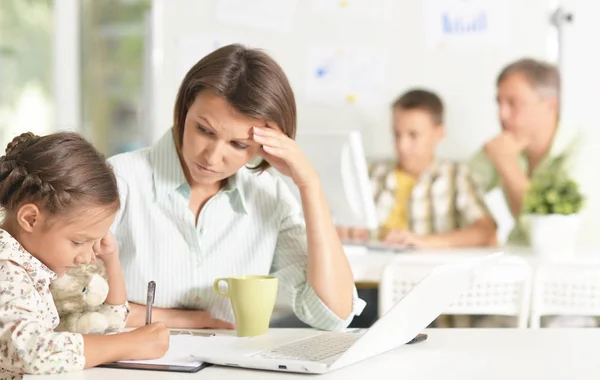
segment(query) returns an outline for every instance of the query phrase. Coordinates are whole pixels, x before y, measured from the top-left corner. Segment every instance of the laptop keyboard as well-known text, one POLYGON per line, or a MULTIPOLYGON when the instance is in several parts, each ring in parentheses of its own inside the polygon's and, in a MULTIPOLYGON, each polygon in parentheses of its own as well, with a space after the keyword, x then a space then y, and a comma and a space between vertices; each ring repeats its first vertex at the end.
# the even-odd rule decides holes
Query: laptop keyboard
POLYGON ((257 353, 254 357, 279 359, 298 360, 302 360, 318 362, 338 356, 346 351, 362 334, 360 333, 324 333, 305 339, 289 343, 270 350, 257 353))

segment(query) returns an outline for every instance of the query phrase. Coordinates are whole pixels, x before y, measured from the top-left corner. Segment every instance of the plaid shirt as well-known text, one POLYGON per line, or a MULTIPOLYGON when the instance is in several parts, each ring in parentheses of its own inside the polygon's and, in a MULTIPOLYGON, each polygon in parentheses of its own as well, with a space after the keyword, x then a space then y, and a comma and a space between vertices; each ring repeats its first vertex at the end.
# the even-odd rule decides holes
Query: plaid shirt
MULTIPOLYGON (((472 179, 467 164, 447 161, 436 161, 428 171, 421 174, 412 190, 409 200, 408 213, 409 230, 419 235, 448 232, 469 226, 483 217, 492 217, 484 201, 483 193, 472 179)), ((380 226, 384 224, 394 206, 396 186, 396 162, 380 162, 371 164, 369 169, 378 218, 380 226)))

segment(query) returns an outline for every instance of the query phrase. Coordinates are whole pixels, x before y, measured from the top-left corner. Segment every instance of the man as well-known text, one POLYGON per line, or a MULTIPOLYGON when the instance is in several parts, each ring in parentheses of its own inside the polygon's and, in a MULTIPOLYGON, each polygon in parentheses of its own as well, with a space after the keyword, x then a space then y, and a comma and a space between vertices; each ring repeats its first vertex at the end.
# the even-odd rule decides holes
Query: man
POLYGON ((598 215, 598 187, 593 165, 593 149, 598 147, 594 139, 585 135, 573 126, 562 122, 559 115, 560 76, 556 66, 531 59, 521 59, 506 66, 500 73, 497 79, 497 98, 499 119, 502 127, 502 132, 486 143, 482 151, 475 156, 470 165, 475 179, 487 191, 500 186, 503 190, 508 205, 515 219, 515 227, 509 237, 509 243, 518 244, 529 244, 528 228, 523 206, 525 195, 533 177, 545 168, 556 167, 569 173, 578 184, 587 199, 583 210, 580 238, 583 243, 598 243, 600 235, 595 227, 593 217, 598 215))

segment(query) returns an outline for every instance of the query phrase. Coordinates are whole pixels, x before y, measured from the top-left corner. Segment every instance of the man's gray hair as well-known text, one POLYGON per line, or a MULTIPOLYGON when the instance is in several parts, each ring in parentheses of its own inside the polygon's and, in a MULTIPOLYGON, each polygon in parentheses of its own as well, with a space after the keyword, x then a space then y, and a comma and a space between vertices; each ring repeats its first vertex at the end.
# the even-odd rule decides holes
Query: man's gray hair
POLYGON ((556 66, 549 63, 528 58, 524 58, 511 63, 502 70, 498 76, 497 81, 497 86, 509 76, 517 73, 523 75, 540 96, 545 97, 553 97, 560 98, 560 76, 559 71, 556 66))

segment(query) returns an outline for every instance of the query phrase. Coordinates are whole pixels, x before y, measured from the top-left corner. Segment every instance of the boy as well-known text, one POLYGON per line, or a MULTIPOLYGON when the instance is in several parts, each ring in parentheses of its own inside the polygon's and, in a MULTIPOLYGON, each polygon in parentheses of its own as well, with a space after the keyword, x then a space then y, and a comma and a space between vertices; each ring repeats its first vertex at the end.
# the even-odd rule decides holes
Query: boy
MULTIPOLYGON (((437 95, 425 90, 413 89, 400 96, 393 104, 393 127, 396 155, 396 161, 376 163, 371 166, 370 170, 377 212, 380 223, 379 231, 375 231, 377 239, 389 244, 406 245, 418 248, 445 248, 496 245, 496 224, 484 202, 483 195, 476 186, 466 164, 437 159, 435 153, 436 147, 445 135, 443 103, 437 95)), ((360 298, 368 302, 363 314, 353 320, 353 327, 369 327, 377 318, 377 288, 367 284, 357 284, 360 298)), ((351 228, 338 228, 339 236, 345 240, 361 241, 369 239, 370 232, 351 228)), ((453 325, 469 323, 467 317, 455 321, 453 325)), ((446 318, 437 319, 438 326, 445 324, 446 318)))
MULTIPOLYGON (((496 225, 484 202, 483 195, 472 180, 468 167, 461 163, 437 159, 434 153, 438 144, 443 138, 445 133, 443 116, 444 108, 441 100, 435 93, 415 88, 403 94, 393 104, 393 128, 397 158, 395 162, 383 162, 372 165, 370 170, 380 227, 376 237, 389 244, 406 245, 421 248, 443 248, 496 245, 496 225)), ((339 228, 342 239, 364 240, 369 237, 367 231, 339 228)))

